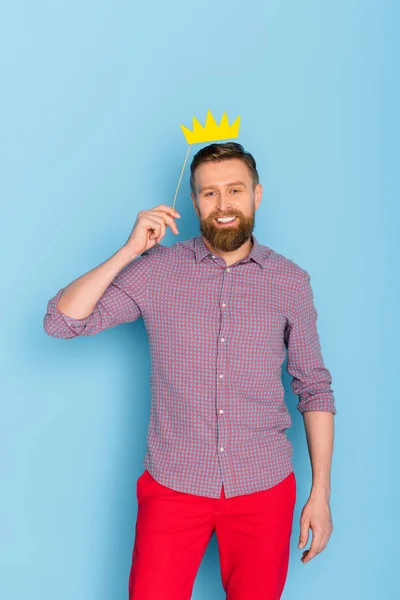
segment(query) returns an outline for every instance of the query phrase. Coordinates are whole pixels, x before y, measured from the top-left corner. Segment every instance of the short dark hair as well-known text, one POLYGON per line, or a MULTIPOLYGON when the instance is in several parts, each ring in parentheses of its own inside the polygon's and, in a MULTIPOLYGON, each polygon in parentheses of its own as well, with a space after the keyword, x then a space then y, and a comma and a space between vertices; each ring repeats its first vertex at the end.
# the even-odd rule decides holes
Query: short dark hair
POLYGON ((254 186, 259 183, 259 177, 254 157, 248 152, 244 150, 243 146, 239 143, 233 142, 228 142, 224 143, 213 143, 200 149, 193 158, 190 167, 190 185, 192 193, 195 193, 194 178, 194 174, 197 167, 201 164, 206 162, 219 161, 237 158, 244 162, 250 171, 254 186))

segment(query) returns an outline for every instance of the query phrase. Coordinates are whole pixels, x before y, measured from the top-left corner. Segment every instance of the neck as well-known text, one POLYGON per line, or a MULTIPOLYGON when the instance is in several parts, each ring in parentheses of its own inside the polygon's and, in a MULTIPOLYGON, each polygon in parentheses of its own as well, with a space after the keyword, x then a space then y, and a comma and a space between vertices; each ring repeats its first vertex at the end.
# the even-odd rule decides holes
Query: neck
POLYGON ((253 245, 252 238, 248 240, 240 247, 236 250, 228 252, 224 252, 219 250, 214 249, 207 239, 202 236, 203 241, 209 250, 214 254, 221 257, 225 260, 227 267, 241 260, 246 257, 249 253, 253 245))

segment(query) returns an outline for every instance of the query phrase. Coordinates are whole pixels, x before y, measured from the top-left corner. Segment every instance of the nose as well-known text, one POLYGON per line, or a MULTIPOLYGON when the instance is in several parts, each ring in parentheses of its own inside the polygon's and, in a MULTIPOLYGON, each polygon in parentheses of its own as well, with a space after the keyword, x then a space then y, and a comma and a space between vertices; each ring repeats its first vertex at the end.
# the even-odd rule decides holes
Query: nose
POLYGON ((218 195, 218 199, 216 204, 216 208, 217 212, 222 213, 224 213, 230 210, 231 208, 230 204, 231 200, 228 195, 224 194, 225 193, 221 193, 218 195))

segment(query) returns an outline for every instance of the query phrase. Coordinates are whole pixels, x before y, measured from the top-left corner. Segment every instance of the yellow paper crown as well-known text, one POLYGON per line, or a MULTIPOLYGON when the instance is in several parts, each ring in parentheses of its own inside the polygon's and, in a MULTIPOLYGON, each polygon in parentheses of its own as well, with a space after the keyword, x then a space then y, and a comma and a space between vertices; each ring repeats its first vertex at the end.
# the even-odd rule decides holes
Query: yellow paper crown
POLYGON ((240 122, 240 116, 238 116, 232 125, 229 125, 228 118, 225 111, 218 126, 210 110, 208 110, 204 128, 194 116, 193 119, 193 132, 181 124, 182 130, 188 143, 190 144, 206 142, 210 142, 238 137, 240 122))

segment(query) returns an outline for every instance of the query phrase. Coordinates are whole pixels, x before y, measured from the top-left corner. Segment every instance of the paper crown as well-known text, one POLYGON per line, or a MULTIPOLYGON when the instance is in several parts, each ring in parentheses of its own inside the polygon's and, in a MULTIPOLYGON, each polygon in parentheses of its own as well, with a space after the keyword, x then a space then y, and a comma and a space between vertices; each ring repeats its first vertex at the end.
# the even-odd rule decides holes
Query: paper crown
POLYGON ((218 141, 238 137, 240 122, 240 116, 238 116, 232 125, 229 125, 228 118, 225 111, 218 126, 210 110, 208 110, 204 128, 194 116, 193 119, 193 132, 181 124, 181 128, 188 143, 189 144, 218 141))

